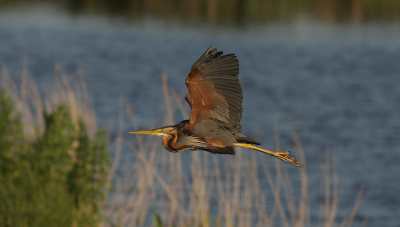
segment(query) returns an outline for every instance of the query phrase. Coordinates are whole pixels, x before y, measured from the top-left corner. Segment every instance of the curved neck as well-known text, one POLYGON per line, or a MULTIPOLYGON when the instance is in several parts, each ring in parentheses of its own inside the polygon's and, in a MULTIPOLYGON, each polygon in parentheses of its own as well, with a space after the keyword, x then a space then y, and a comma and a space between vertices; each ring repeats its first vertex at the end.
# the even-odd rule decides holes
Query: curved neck
POLYGON ((168 151, 173 152, 179 152, 184 150, 188 150, 185 148, 185 144, 177 145, 176 143, 178 138, 177 131, 172 132, 174 133, 168 135, 164 137, 162 137, 162 141, 163 145, 168 151))

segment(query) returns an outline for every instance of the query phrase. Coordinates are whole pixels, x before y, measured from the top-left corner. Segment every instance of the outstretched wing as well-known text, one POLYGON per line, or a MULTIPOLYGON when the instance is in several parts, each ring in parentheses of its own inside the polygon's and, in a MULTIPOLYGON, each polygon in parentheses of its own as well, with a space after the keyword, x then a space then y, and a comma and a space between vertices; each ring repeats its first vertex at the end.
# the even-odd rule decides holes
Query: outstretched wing
POLYGON ((242 115, 242 90, 238 80, 239 68, 239 63, 236 56, 234 54, 222 55, 223 51, 218 51, 210 46, 207 50, 193 65, 190 73, 185 80, 190 94, 184 98, 189 102, 191 107, 190 124, 194 125, 202 121, 202 119, 216 119, 233 127, 240 127, 240 122, 242 115))

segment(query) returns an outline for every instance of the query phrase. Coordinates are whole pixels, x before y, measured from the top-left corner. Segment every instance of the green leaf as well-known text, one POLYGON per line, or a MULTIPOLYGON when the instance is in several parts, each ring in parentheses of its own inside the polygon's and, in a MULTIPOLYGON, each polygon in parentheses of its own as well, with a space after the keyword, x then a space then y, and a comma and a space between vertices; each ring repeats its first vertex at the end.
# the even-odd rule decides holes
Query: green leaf
POLYGON ((155 210, 154 214, 155 226, 158 227, 163 227, 163 224, 161 218, 157 212, 155 210))

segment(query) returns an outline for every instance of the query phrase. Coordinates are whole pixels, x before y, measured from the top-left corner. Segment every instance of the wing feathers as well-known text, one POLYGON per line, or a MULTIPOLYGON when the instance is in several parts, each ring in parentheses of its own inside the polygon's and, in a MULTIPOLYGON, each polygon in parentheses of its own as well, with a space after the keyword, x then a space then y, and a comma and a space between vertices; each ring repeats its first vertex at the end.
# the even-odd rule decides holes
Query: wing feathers
POLYGON ((242 115, 242 90, 238 80, 239 68, 239 62, 234 54, 222 55, 224 53, 216 49, 212 49, 211 45, 207 50, 194 64, 190 73, 186 79, 186 84, 189 90, 191 100, 187 99, 190 103, 192 109, 190 119, 191 125, 196 124, 196 119, 213 118, 226 123, 235 128, 240 127, 240 122, 242 115))

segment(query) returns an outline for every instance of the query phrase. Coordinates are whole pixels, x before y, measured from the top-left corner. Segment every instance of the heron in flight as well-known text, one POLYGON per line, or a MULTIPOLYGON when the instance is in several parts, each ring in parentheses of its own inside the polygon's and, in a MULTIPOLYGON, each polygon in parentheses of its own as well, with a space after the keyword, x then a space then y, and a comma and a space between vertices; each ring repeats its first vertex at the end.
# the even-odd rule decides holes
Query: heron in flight
POLYGON ((242 134, 241 129, 240 121, 242 117, 242 90, 238 79, 239 69, 239 62, 235 54, 223 55, 223 52, 216 49, 212 49, 212 44, 206 51, 193 65, 190 72, 185 81, 189 92, 185 99, 189 104, 191 108, 190 120, 185 120, 173 126, 167 126, 156 129, 130 132, 136 134, 147 134, 161 136, 163 145, 169 152, 179 152, 187 150, 204 150, 213 153, 235 155, 234 147, 236 146, 248 148, 262 152, 299 167, 303 166, 292 157, 290 151, 271 151, 259 148, 252 144, 260 145, 260 143, 242 134))

